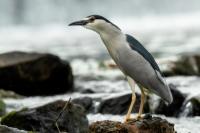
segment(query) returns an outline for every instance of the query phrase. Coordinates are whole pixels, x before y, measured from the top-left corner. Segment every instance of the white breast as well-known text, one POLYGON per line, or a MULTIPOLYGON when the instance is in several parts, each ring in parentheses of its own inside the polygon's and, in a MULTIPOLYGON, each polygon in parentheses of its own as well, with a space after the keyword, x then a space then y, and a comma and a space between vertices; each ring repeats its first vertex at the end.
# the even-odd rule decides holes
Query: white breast
POLYGON ((126 42, 125 42, 126 40, 125 35, 121 35, 113 37, 106 36, 102 37, 102 39, 110 55, 114 60, 118 65, 118 63, 119 57, 123 51, 127 50, 129 46, 126 46, 126 42))
POLYGON ((123 59, 123 60, 127 58, 129 58, 127 54, 127 53, 131 51, 130 47, 126 41, 126 36, 124 34, 120 34, 120 35, 112 37, 108 36, 103 36, 103 37, 101 36, 102 39, 110 55, 115 62, 124 74, 124 72, 123 67, 121 63, 123 63, 119 60, 123 59))

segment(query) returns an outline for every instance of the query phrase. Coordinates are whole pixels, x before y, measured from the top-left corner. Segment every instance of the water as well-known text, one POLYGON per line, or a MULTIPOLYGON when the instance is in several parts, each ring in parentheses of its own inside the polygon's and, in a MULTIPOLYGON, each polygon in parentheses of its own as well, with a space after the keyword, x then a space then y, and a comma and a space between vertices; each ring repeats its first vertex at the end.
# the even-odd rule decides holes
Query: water
POLYGON ((105 0, 102 1, 94 0, 93 1, 89 0, 82 1, 82 0, 42 0, 33 0, 35 1, 29 0, 0 0, 0 24, 5 25, 10 25, 15 24, 19 25, 23 24, 34 25, 39 25, 49 23, 64 23, 68 20, 76 18, 80 18, 87 15, 92 14, 100 14, 109 17, 119 17, 119 18, 136 16, 140 17, 149 14, 154 14, 163 16, 163 15, 183 13, 191 13, 198 12, 200 8, 200 4, 199 0, 177 0, 172 2, 167 0, 150 0, 152 1, 146 0, 127 0, 126 2, 122 1, 110 0, 109 1, 105 0))
MULTIPOLYGON (((66 25, 53 24, 55 25, 47 25, 39 27, 24 27, 26 26, 11 27, 7 28, 3 27, 0 30, 0 53, 15 50, 27 51, 48 52, 56 54, 60 56, 65 59, 80 58, 89 58, 104 59, 108 58, 107 52, 101 41, 99 36, 97 34, 80 27, 68 27, 66 23, 66 25)), ((133 35, 144 44, 147 49, 153 53, 155 57, 165 57, 174 56, 182 54, 193 53, 199 53, 200 47, 199 42, 200 44, 200 13, 198 14, 191 14, 195 16, 190 18, 190 15, 182 16, 168 16, 165 18, 153 16, 147 16, 143 18, 134 18, 121 20, 117 19, 112 19, 126 33, 133 35), (160 25, 157 24, 159 20, 160 25), (186 16, 187 20, 184 20, 186 16)))
POLYGON ((129 0, 125 2, 121 1, 116 2, 115 0, 103 1, 84 1, 76 0, 72 1, 68 0, 33 0, 35 1, 27 0, 0 0, 0 53, 15 50, 27 51, 48 52, 58 55, 65 59, 80 58, 94 58, 103 59, 108 58, 105 48, 100 40, 99 36, 92 32, 79 27, 69 27, 66 25, 75 20, 80 19, 91 14, 99 14, 108 17, 111 21, 117 25, 126 33, 128 33, 134 36, 144 44, 147 49, 153 53, 155 57, 166 57, 189 53, 199 53, 200 47, 200 2, 197 0, 179 0, 173 1, 173 4, 167 0, 160 1, 158 0, 151 1, 145 0, 134 0, 136 1, 129 0), (109 5, 113 5, 111 10, 109 5), (124 6, 126 10, 122 10, 124 6))
MULTIPOLYGON (((71 22, 92 14, 99 14, 106 17, 121 28, 123 32, 130 34, 142 42, 149 51, 158 59, 177 57, 177 56, 190 53, 199 53, 200 49, 200 0, 177 0, 172 2, 168 0, 126 0, 128 1, 104 0, 100 1, 96 0, 91 1, 87 0, 33 0, 0 0, 0 53, 17 50, 21 51, 36 52, 47 52, 57 55, 63 59, 71 61, 75 78, 76 93, 42 97, 39 96, 20 99, 5 99, 7 106, 7 112, 25 107, 36 107, 55 100, 62 99, 66 100, 70 97, 75 98, 83 96, 88 96, 97 99, 106 98, 131 92, 129 87, 122 74, 119 70, 99 67, 104 60, 110 58, 98 35, 95 33, 79 27, 68 27, 67 25, 71 22), (97 93, 94 94, 83 94, 79 91, 90 89, 97 93), (110 8, 112 4, 112 9, 110 8)), ((200 94, 200 78, 195 76, 187 77, 178 76, 167 78, 167 82, 175 84, 181 92, 188 94, 191 97, 200 94)), ((179 119, 173 118, 166 118, 170 121, 174 123, 177 131, 183 133, 197 133, 200 129, 199 123, 200 118, 185 118, 183 117, 179 119)), ((122 120, 122 116, 118 116, 95 114, 88 114, 90 122, 103 119, 122 120)))

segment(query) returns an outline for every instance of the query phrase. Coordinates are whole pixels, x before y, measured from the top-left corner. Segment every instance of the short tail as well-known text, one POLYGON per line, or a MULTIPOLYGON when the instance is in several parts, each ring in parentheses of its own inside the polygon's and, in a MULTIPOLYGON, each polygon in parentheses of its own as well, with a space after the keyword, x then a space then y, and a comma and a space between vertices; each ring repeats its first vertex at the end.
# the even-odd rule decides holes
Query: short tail
POLYGON ((151 85, 152 90, 155 94, 159 96, 164 100, 170 104, 173 102, 173 97, 170 89, 166 82, 165 83, 161 82, 160 83, 158 79, 157 81, 156 81, 153 83, 151 85))
POLYGON ((167 91, 163 97, 160 97, 164 99, 163 100, 167 101, 170 105, 173 101, 173 97, 170 89, 168 85, 165 85, 165 87, 167 91))

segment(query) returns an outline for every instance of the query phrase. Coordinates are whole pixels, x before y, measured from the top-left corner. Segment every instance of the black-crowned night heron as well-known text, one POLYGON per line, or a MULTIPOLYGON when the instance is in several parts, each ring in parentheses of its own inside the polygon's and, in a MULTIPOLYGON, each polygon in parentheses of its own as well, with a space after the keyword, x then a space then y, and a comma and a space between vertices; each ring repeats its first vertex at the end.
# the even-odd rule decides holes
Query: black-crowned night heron
POLYGON ((101 16, 97 15, 92 15, 87 17, 82 20, 71 23, 69 26, 75 26, 79 25, 97 32, 100 36, 106 47, 110 55, 123 73, 125 75, 132 90, 132 100, 127 114, 125 120, 126 121, 130 118, 131 112, 134 105, 136 99, 135 90, 135 82, 141 90, 141 101, 139 111, 137 118, 141 118, 142 113, 144 104, 146 97, 147 92, 152 92, 159 96, 167 102, 172 104, 173 98, 171 92, 168 86, 163 78, 160 70, 152 55, 134 38, 131 36, 123 33, 118 26, 117 26, 105 18, 101 16))

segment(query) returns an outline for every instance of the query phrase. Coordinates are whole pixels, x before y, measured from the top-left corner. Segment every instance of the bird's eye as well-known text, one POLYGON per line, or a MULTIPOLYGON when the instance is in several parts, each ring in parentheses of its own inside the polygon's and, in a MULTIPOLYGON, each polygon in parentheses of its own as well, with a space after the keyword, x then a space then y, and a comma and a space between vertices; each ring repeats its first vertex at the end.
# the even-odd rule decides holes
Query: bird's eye
POLYGON ((93 17, 92 16, 89 20, 90 23, 94 22, 95 18, 93 17))

